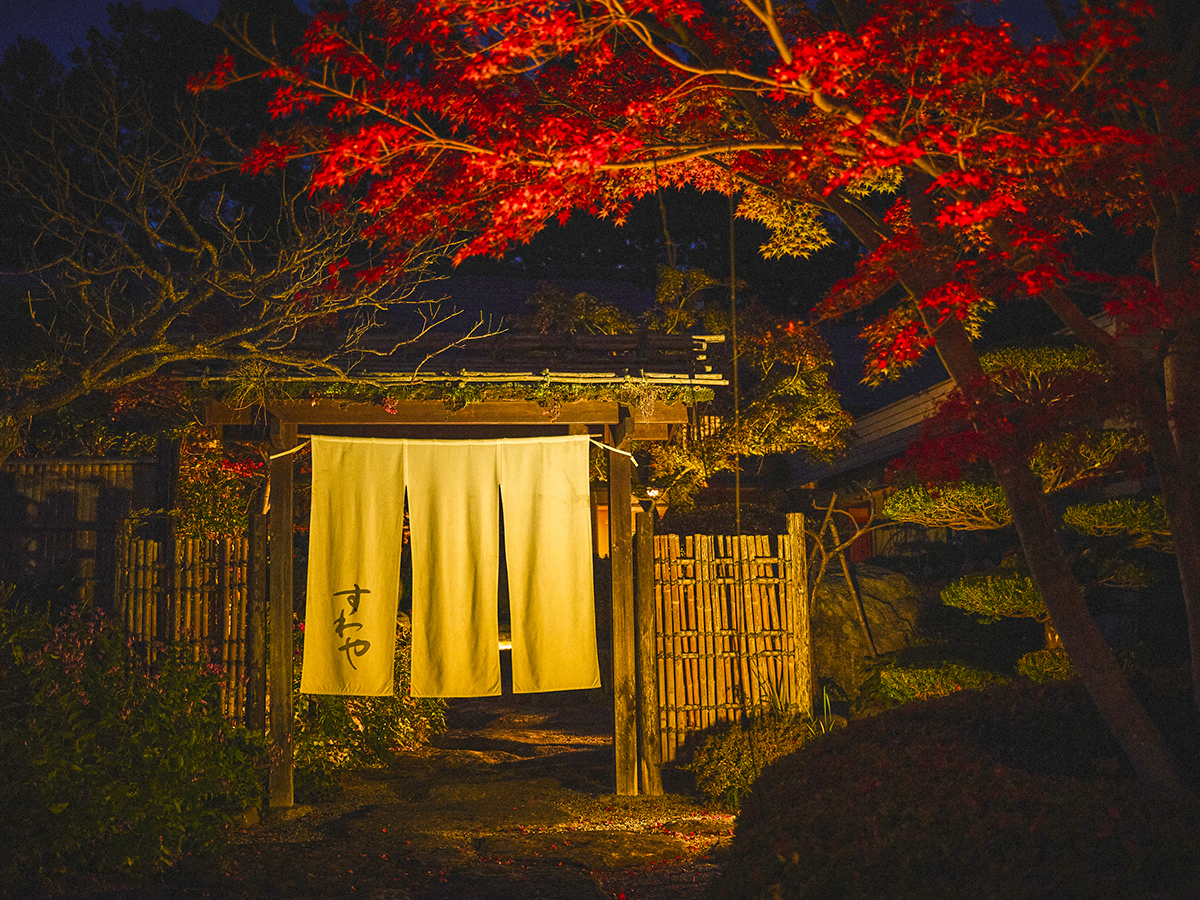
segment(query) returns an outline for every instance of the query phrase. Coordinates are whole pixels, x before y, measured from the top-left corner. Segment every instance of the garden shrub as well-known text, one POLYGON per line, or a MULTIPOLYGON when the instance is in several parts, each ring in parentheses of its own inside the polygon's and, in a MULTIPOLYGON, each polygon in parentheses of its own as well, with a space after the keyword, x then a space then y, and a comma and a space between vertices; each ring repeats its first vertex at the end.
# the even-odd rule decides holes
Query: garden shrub
MULTIPOLYGON (((296 799, 301 802, 309 802, 337 792, 339 773, 350 768, 386 765, 395 751, 415 749, 445 730, 445 701, 434 698, 415 698, 411 696, 409 678, 412 634, 409 622, 403 617, 398 621, 394 666, 394 696, 366 697, 319 695, 300 695, 295 707, 294 734, 296 799)), ((302 667, 303 626, 298 624, 295 634, 294 685, 298 694, 302 667)))
POLYGON ((943 696, 963 690, 980 690, 990 685, 1003 683, 1007 680, 992 672, 953 661, 942 661, 935 664, 923 666, 889 665, 880 668, 878 672, 878 692, 890 703, 904 703, 912 700, 943 696))
POLYGON ((692 760, 683 768, 695 774, 697 789, 706 796, 712 804, 736 812, 743 798, 768 763, 796 750, 814 736, 831 727, 834 719, 828 716, 815 722, 806 715, 786 710, 769 709, 752 714, 746 721, 726 723, 713 730, 695 751, 692 760))
MULTIPOLYGON (((1200 809, 1184 800, 1147 794, 1112 759, 1119 751, 1078 683, 1035 684, 1023 681, 981 692, 962 692, 889 710, 813 742, 767 767, 743 803, 733 841, 707 895, 722 900, 776 897, 785 900, 962 900, 1149 898, 1181 900, 1200 896, 1200 809)), ((1183 690, 1171 708, 1187 709, 1187 694, 1183 690)))
POLYGON ((1067 652, 1060 648, 1051 648, 1028 653, 1021 657, 1017 664, 1018 674, 1039 683, 1072 678, 1074 674, 1073 665, 1067 652))
POLYGON ((145 873, 168 865, 182 854, 214 847, 237 816, 262 797, 265 754, 262 739, 222 718, 219 671, 193 659, 185 648, 163 648, 152 664, 130 644, 118 626, 94 610, 71 608, 59 617, 6 604, 0 607, 0 787, 0 884, 10 887, 105 873, 145 873))

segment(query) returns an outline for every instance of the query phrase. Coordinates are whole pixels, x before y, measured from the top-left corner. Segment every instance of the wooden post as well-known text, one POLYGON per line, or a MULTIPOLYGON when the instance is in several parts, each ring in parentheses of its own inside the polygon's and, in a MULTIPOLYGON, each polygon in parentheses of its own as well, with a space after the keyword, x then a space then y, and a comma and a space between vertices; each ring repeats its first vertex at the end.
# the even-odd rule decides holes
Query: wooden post
POLYGON ((808 589, 807 562, 803 514, 790 512, 787 516, 788 533, 787 537, 788 551, 785 557, 788 604, 793 616, 792 624, 795 642, 795 674, 796 694, 795 701, 802 711, 814 716, 814 695, 816 682, 811 631, 811 600, 808 589))
POLYGON ((248 729, 261 731, 266 729, 266 688, 267 684, 266 653, 266 618, 268 581, 268 558, 267 551, 268 529, 265 505, 268 496, 265 485, 255 495, 250 513, 250 545, 247 578, 246 667, 247 681, 245 711, 245 724, 248 729))
POLYGON ((126 635, 137 637, 130 626, 133 603, 133 595, 130 577, 129 550, 132 541, 133 521, 128 517, 123 517, 117 521, 114 533, 113 604, 114 615, 124 628, 126 635))
MULTIPOLYGON (((270 581, 268 618, 269 638, 269 725, 272 760, 269 772, 269 805, 272 809, 291 807, 294 803, 292 725, 293 715, 293 504, 293 475, 294 453, 272 457, 269 468, 270 509, 268 515, 270 581)), ((272 453, 290 450, 296 445, 296 425, 272 420, 272 453)))
MULTIPOLYGON (((179 588, 177 566, 180 540, 176 532, 177 516, 169 515, 166 519, 159 550, 158 559, 162 576, 155 596, 152 614, 153 628, 147 635, 148 649, 152 648, 156 640, 165 644, 179 640, 180 634, 177 620, 179 588)), ((179 438, 160 445, 158 455, 159 460, 165 471, 163 490, 164 504, 162 509, 175 510, 178 496, 180 448, 179 438)))
POLYGON ((650 796, 660 796, 664 793, 661 774, 661 760, 658 679, 655 589, 654 513, 652 505, 639 513, 636 540, 636 559, 637 573, 635 603, 636 635, 636 699, 640 784, 640 792, 650 796))
MULTIPOLYGON (((637 733, 635 675, 636 645, 634 605, 631 512, 632 493, 631 488, 632 468, 630 456, 610 450, 608 454, 608 487, 613 629, 612 642, 615 742, 616 794, 632 796, 637 794, 637 733)), ((619 424, 609 427, 609 443, 616 448, 624 441, 631 422, 628 411, 622 406, 619 424)))

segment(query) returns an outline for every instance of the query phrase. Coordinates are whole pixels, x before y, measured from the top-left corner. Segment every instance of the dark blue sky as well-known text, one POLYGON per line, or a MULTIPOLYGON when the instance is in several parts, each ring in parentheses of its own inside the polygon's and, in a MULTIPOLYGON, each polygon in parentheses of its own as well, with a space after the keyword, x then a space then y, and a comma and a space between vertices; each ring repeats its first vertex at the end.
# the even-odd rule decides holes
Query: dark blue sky
MULTIPOLYGON (((110 0, 0 0, 0 52, 15 42, 18 35, 37 38, 47 44, 55 54, 64 60, 74 45, 83 45, 88 26, 96 25, 104 28, 107 24, 106 8, 110 0)), ((214 18, 220 6, 220 0, 142 0, 142 6, 148 9, 182 8, 200 20, 208 22, 214 18)))
MULTIPOLYGON (((107 22, 106 7, 111 0, 0 0, 0 52, 15 42, 18 35, 35 37, 46 43, 63 60, 75 44, 82 44, 89 25, 105 26, 107 22)), ((967 0, 980 21, 994 21, 1004 18, 1019 24, 1017 30, 1030 34, 1051 34, 1053 26, 1041 0, 1003 0, 998 4, 967 0)), ((146 9, 181 7, 202 21, 212 21, 218 10, 221 0, 141 0, 146 9)), ((1067 2, 1063 6, 1074 7, 1075 3, 1067 2)))

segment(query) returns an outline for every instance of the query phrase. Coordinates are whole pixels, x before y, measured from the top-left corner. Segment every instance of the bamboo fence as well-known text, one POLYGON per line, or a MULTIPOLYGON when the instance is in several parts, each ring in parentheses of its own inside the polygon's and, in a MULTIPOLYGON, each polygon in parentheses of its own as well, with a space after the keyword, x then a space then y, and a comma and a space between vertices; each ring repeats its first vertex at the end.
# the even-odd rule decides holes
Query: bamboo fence
POLYGON ((162 473, 155 459, 17 459, 0 466, 0 581, 21 582, 70 579, 73 598, 80 603, 98 602, 106 607, 112 603, 113 561, 111 550, 116 531, 135 508, 156 506, 162 473))
POLYGON ((662 762, 674 762, 692 737, 723 722, 739 720, 749 712, 769 706, 796 708, 811 713, 812 669, 802 521, 789 516, 789 534, 775 536, 667 535, 655 536, 658 673, 662 762))
POLYGON ((196 660, 209 660, 223 670, 222 703, 225 715, 233 719, 242 717, 248 673, 246 669, 246 633, 248 601, 249 543, 246 537, 177 540, 173 563, 159 541, 126 536, 118 545, 118 582, 116 612, 128 634, 150 655, 163 642, 184 643, 196 660))
MULTIPOLYGON (((0 486, 0 581, 65 570, 75 576, 79 599, 109 604, 130 636, 149 654, 165 642, 186 642, 195 658, 210 660, 224 670, 223 709, 230 718, 242 717, 246 686, 249 543, 244 537, 207 540, 152 538, 133 532, 130 517, 134 509, 154 506, 162 474, 155 461, 32 460, 7 463, 0 486)), ((655 537, 655 593, 660 732, 663 762, 671 762, 695 734, 768 704, 782 704, 811 711, 812 677, 802 518, 789 515, 788 534, 775 536, 665 535, 655 537)))

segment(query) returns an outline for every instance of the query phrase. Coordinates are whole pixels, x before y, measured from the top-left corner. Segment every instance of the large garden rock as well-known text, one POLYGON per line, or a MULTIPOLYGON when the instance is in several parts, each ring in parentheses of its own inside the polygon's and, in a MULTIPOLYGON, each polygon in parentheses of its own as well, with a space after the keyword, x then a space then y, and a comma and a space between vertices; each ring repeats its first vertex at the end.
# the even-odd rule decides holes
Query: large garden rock
MULTIPOLYGON (((867 668, 873 659, 871 644, 864 632, 858 606, 841 572, 829 572, 815 590, 812 612, 812 633, 815 667, 819 680, 833 682, 846 697, 853 698, 867 676, 867 668)), ((902 649, 915 643, 918 632, 918 623, 924 602, 913 583, 904 575, 874 566, 859 565, 851 568, 862 600, 866 620, 876 651, 882 654, 902 649)))

